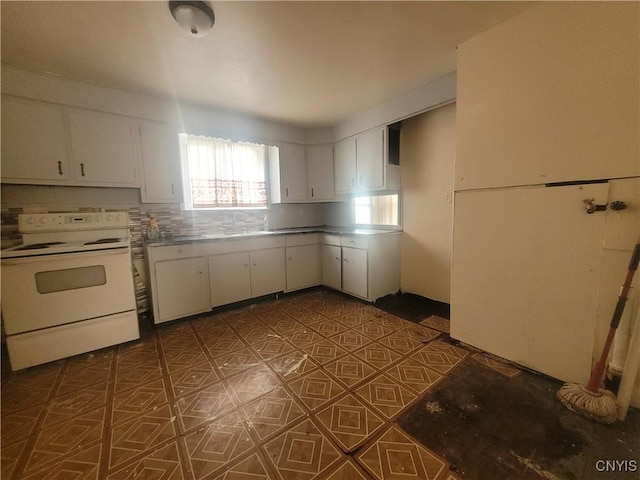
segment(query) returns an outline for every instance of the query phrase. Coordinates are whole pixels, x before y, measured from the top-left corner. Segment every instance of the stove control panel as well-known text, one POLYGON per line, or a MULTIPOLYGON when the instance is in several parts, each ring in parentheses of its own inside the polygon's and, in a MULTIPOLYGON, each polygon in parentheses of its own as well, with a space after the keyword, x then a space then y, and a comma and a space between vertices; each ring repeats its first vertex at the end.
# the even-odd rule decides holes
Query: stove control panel
POLYGON ((19 214, 18 219, 18 223, 19 231, 23 233, 42 232, 53 232, 76 231, 121 228, 126 228, 128 225, 128 212, 78 212, 77 213, 33 214, 19 214))

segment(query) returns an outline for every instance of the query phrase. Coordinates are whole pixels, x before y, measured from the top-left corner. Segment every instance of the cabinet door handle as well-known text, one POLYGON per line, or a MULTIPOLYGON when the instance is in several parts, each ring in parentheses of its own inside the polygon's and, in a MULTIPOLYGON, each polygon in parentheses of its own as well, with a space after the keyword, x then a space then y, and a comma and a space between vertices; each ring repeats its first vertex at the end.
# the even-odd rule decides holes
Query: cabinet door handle
POLYGON ((288 187, 286 187, 285 190, 285 196, 287 197, 289 196, 288 187))
POLYGON ((63 175, 62 165, 62 161, 57 161, 58 173, 59 175, 63 175))
POLYGON ((348 263, 349 263, 349 262, 347 258, 345 258, 344 257, 343 262, 348 263))
POLYGON ((175 194, 174 187, 174 183, 171 183, 171 194, 173 195, 175 194))
POLYGON ((182 247, 181 249, 180 247, 178 250, 179 253, 182 253, 183 251, 182 247))
POLYGON ((85 172, 84 163, 80 163, 81 171, 81 176, 85 177, 85 172))
POLYGON ((291 261, 292 261, 292 257, 288 257, 288 260, 291 261))
POLYGON ((335 259, 339 261, 341 259, 339 257, 335 257, 335 259))
POLYGON ((255 267, 256 265, 256 263, 251 263, 253 264, 251 265, 255 267))
POLYGON ((204 272, 201 268, 198 272, 198 273, 202 274, 204 272))
POLYGON ((315 189, 311 188, 311 196, 314 197, 314 190, 315 189))
POLYGON ((352 183, 351 181, 352 186, 355 186, 355 177, 356 176, 352 177, 352 183))
POLYGON ((247 267, 250 265, 247 264, 243 264, 243 267, 247 267))

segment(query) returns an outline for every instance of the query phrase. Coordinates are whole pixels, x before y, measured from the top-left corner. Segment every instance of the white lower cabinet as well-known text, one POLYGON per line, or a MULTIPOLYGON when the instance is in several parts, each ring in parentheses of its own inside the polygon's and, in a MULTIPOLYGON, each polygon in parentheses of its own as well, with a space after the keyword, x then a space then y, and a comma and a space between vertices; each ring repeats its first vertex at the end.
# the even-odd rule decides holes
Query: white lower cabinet
POLYGON ((398 292, 400 285, 400 234, 357 235, 305 233, 298 234, 267 236, 259 238, 165 245, 145 243, 145 254, 148 269, 147 273, 155 323, 160 323, 208 311, 212 308, 283 291, 293 291, 321 284, 371 302, 385 295, 398 292))
POLYGON ((317 233, 307 233, 290 235, 286 237, 286 291, 293 291, 314 286, 320 284, 320 276, 319 237, 317 233))
POLYGON ((368 251, 349 247, 342 247, 342 289, 346 292, 364 298, 368 298, 368 251))
POLYGON ((251 279, 249 259, 249 252, 241 252, 237 253, 232 253, 209 256, 209 281, 211 292, 211 306, 215 307, 251 298, 251 279))
POLYGON ((368 301, 372 302, 388 294, 398 293, 400 286, 400 233, 386 233, 378 235, 342 235, 322 234, 321 241, 322 284, 368 301))
POLYGON ((318 244, 312 245, 304 245, 291 247, 287 247, 286 251, 287 263, 287 291, 292 291, 314 286, 319 284, 319 275, 318 244))
POLYGON ((284 248, 274 248, 261 250, 213 255, 209 257, 209 283, 211 291, 211 308, 269 294, 284 291, 285 285, 284 248))
POLYGON ((208 272, 208 265, 206 256, 156 262, 155 267, 157 308, 156 323, 162 322, 200 313, 210 310, 211 304, 209 293, 208 272))
POLYGON ((331 288, 338 290, 342 289, 342 267, 341 246, 323 244, 321 245, 322 267, 322 284, 331 288))
POLYGON ((250 252, 251 272, 251 289, 252 297, 257 297, 277 292, 284 291, 286 282, 285 275, 285 248, 275 248, 271 249, 259 250, 250 252))

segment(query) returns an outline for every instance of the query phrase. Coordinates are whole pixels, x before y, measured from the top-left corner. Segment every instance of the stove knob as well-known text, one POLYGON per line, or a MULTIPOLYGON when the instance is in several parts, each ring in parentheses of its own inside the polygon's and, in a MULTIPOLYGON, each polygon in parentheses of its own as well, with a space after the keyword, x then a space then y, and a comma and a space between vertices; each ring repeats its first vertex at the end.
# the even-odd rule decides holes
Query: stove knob
POLYGON ((106 217, 106 221, 110 222, 112 219, 112 218, 111 214, 107 214, 106 217))
POLYGON ((34 217, 28 217, 27 219, 27 223, 33 225, 35 222, 36 221, 34 217))
POLYGON ((48 220, 46 217, 40 217, 39 221, 41 225, 42 224, 46 224, 48 220))
POLYGON ((116 216, 116 220, 119 221, 123 220, 122 219, 122 215, 121 214, 117 214, 116 216))

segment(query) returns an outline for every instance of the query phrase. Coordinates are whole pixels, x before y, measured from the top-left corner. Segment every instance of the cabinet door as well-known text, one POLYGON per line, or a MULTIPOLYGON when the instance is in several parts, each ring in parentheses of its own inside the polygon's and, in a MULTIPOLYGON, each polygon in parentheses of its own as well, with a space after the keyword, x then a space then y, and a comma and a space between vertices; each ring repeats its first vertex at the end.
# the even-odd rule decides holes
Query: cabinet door
POLYGON ((342 288, 341 276, 342 268, 341 247, 333 245, 321 245, 322 255, 322 284, 329 287, 339 290, 342 288))
POLYGON ((155 319, 156 323, 192 315, 210 310, 211 306, 209 294, 208 269, 206 256, 159 262, 155 263, 155 273, 156 277, 159 318, 155 319))
POLYGON ((158 202, 177 203, 182 202, 182 189, 180 155, 177 130, 170 124, 155 122, 142 122, 140 126, 142 171, 141 197, 143 202, 150 203, 158 202))
POLYGON ((335 144, 334 154, 335 174, 334 172, 335 184, 335 194, 351 193, 355 190, 356 172, 356 142, 354 137, 341 140, 335 144))
POLYGON ((326 201, 334 199, 334 176, 333 145, 316 145, 307 147, 307 164, 308 196, 309 200, 316 201, 326 201))
POLYGON ((258 250, 250 252, 251 272, 251 296, 256 297, 282 291, 284 291, 286 283, 285 264, 285 248, 276 248, 272 249, 258 250))
POLYGON ((214 307, 231 303, 251 298, 251 282, 249 258, 249 252, 241 252, 239 253, 234 253, 215 255, 209 257, 209 268, 211 295, 211 306, 214 307))
POLYGON ((365 190, 375 189, 384 187, 385 149, 385 132, 386 128, 382 127, 363 132, 356 137, 357 179, 357 188, 365 190))
POLYGON ((346 247, 342 247, 342 289, 346 292, 364 298, 368 298, 368 254, 367 250, 363 250, 346 247))
POLYGON ((122 116, 92 112, 81 112, 73 111, 68 114, 74 169, 75 181, 97 185, 132 186, 139 186, 139 180, 137 174, 137 159, 131 119, 122 116))
POLYGON ((35 180, 45 184, 44 180, 68 180, 70 176, 69 160, 65 122, 62 108, 54 105, 2 96, 1 150, 2 172, 2 181, 23 180, 35 180))
POLYGON ((291 247, 287 247, 286 252, 287 261, 286 266, 286 275, 287 291, 291 291, 314 286, 319 284, 319 268, 318 245, 304 245, 291 247))
POLYGON ((283 203, 304 202, 307 198, 305 154, 305 147, 301 145, 291 144, 283 144, 279 149, 279 162, 281 186, 281 197, 283 203))

